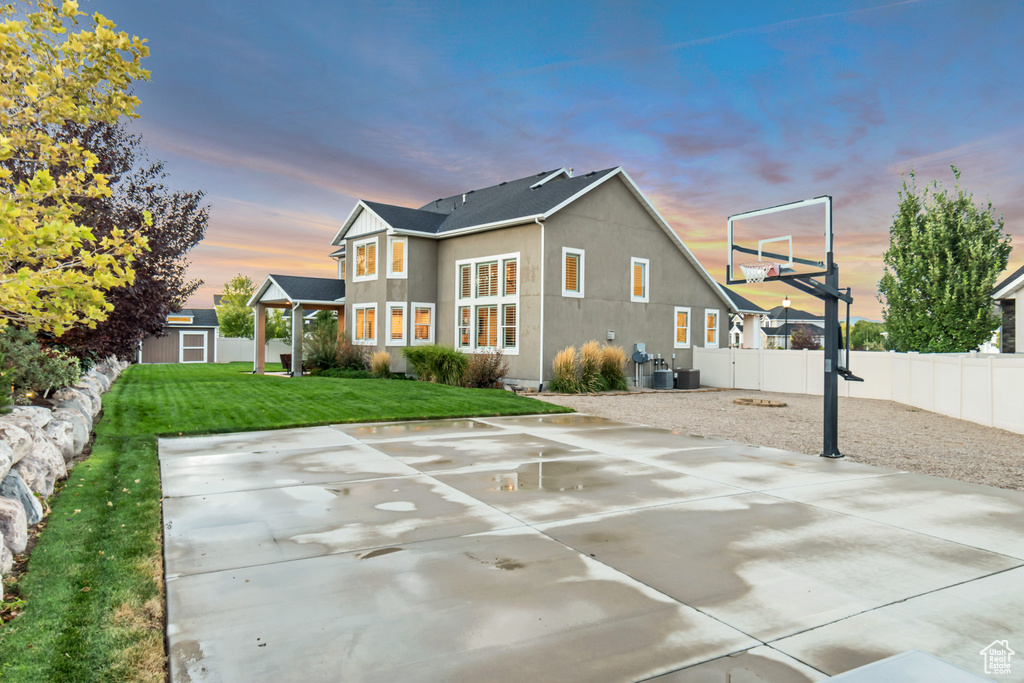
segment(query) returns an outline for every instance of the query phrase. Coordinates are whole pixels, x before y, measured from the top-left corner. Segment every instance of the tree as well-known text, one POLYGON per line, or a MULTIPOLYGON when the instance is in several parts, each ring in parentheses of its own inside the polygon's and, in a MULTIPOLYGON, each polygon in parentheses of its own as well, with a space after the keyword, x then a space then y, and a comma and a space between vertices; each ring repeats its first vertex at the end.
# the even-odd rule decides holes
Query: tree
POLYGON ((104 237, 118 230, 145 238, 150 249, 139 253, 133 264, 134 282, 109 290, 105 300, 114 306, 107 317, 93 328, 79 324, 60 337, 59 342, 69 347, 80 357, 103 357, 114 355, 127 359, 135 355, 139 343, 146 335, 163 335, 167 315, 182 308, 202 282, 198 280, 186 280, 187 253, 204 238, 207 226, 209 209, 202 205, 203 192, 171 191, 164 183, 166 176, 163 162, 148 163, 140 136, 128 134, 122 127, 99 124, 83 127, 69 123, 62 132, 64 139, 77 140, 98 158, 97 168, 108 178, 111 196, 82 200, 82 221, 93 226, 96 237, 104 237))
POLYGON ((239 273, 225 284, 221 297, 220 303, 216 308, 220 329, 220 336, 254 338, 254 313, 247 303, 257 289, 251 278, 239 273))
POLYGON ((990 296, 997 277, 1005 269, 1011 249, 1010 236, 1004 232, 1002 215, 996 218, 991 202, 980 208, 973 203, 973 196, 959 187, 960 171, 951 166, 956 183, 955 193, 949 193, 935 180, 919 194, 914 173, 910 172, 910 185, 904 180, 898 209, 890 229, 890 247, 884 255, 885 271, 879 285, 879 299, 882 303, 888 348, 897 351, 914 351, 936 353, 969 351, 988 341, 999 324, 990 296))
POLYGON ((808 349, 815 350, 821 347, 812 330, 804 325, 797 325, 793 330, 790 340, 790 349, 799 350, 808 349))
POLYGON ((286 344, 291 344, 291 320, 290 316, 286 318, 282 309, 270 309, 267 314, 265 328, 265 339, 282 339, 286 344))
POLYGON ((129 235, 119 228, 100 238, 90 227, 79 220, 80 200, 110 196, 107 178, 97 170, 97 157, 77 141, 60 142, 54 132, 69 121, 83 126, 95 122, 114 124, 123 116, 135 119, 139 100, 129 92, 133 82, 149 78, 139 61, 149 53, 142 39, 114 31, 114 24, 98 13, 91 20, 93 30, 76 30, 81 15, 74 0, 65 0, 59 10, 51 0, 35 0, 34 7, 0 6, 0 146, 0 162, 10 162, 0 169, 0 318, 0 328, 12 323, 30 329, 61 333, 77 322, 91 326, 104 319, 113 307, 104 297, 110 289, 134 282, 133 260, 147 246, 143 234, 129 235), (10 165, 31 169, 16 176, 10 165))
POLYGON ((850 348, 857 350, 883 350, 885 339, 884 333, 886 327, 883 323, 860 320, 853 325, 850 341, 850 348))

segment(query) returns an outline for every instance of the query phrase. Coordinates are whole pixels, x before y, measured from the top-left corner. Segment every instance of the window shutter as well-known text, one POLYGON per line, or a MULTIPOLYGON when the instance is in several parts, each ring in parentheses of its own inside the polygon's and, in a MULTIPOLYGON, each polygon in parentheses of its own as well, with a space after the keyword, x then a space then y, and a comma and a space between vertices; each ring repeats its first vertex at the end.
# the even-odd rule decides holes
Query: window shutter
POLYGON ((465 299, 466 298, 472 298, 472 268, 468 265, 464 265, 460 267, 460 277, 461 281, 460 286, 460 297, 465 299))
POLYGON ((504 262, 505 270, 505 274, 504 295, 508 296, 517 294, 517 263, 516 259, 509 259, 504 262))
POLYGON ((565 265, 565 282, 564 287, 566 291, 579 292, 578 270, 579 256, 575 254, 567 254, 565 265))
POLYGON ((633 294, 637 297, 644 297, 644 264, 636 263, 633 267, 633 294))
POLYGON ((367 257, 366 255, 366 275, 374 275, 376 272, 376 243, 369 243, 366 246, 367 257))
POLYGON ((404 240, 395 240, 391 243, 392 251, 392 264, 391 269, 393 274, 399 274, 404 273, 404 248, 405 244, 404 240))
POLYGON ((399 341, 403 339, 404 335, 404 326, 403 309, 398 307, 391 308, 391 341, 399 341))

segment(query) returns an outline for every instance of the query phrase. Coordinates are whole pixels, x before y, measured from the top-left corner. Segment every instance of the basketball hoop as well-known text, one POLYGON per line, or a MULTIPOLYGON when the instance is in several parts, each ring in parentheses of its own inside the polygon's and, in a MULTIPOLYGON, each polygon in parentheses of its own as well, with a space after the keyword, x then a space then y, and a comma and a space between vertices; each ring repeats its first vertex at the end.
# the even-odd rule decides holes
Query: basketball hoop
POLYGON ((746 280, 747 284, 758 284, 763 282, 768 275, 777 275, 779 271, 777 264, 766 262, 757 262, 748 264, 741 264, 741 269, 746 280))

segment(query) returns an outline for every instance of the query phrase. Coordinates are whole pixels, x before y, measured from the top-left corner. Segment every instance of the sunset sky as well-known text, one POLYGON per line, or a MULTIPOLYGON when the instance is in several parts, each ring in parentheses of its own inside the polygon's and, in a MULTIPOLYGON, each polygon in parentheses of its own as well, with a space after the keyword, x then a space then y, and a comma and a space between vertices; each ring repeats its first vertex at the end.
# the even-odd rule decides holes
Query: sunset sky
MULTIPOLYGON (((139 85, 141 119, 133 124, 154 158, 166 159, 172 187, 205 190, 212 211, 206 241, 192 253, 191 275, 206 282, 190 304, 207 308, 228 278, 240 271, 258 281, 271 272, 333 277, 329 241, 359 198, 412 206, 440 197, 563 166, 582 171, 623 166, 717 280, 724 281, 726 216, 734 213, 823 194, 835 197, 836 259, 856 298, 853 315, 880 318, 876 289, 902 174, 914 168, 921 183, 935 177, 952 187, 951 162, 962 169, 961 184, 1002 213, 1016 246, 1009 268, 1024 266, 1024 4, 1016 1, 786 2, 447 3, 379 0, 367 3, 83 0, 81 9, 106 15, 122 30, 149 39, 151 82, 139 85)), ((767 309, 789 294, 797 306, 818 308, 782 283, 739 289, 767 309)))

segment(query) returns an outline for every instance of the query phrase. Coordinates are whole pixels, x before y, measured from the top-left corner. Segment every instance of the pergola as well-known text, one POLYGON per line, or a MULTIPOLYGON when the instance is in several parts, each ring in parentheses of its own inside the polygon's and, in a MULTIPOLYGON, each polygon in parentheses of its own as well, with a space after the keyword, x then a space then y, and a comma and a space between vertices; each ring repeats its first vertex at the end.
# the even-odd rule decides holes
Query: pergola
POLYGON ((306 311, 330 310, 338 313, 338 334, 339 340, 345 331, 345 281, 340 279, 293 276, 270 274, 247 304, 254 310, 254 370, 256 374, 264 374, 266 349, 266 309, 290 309, 292 324, 292 347, 291 376, 296 377, 302 374, 303 317, 306 311))

